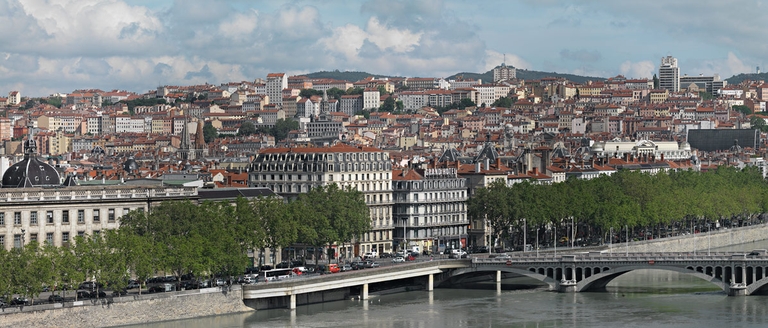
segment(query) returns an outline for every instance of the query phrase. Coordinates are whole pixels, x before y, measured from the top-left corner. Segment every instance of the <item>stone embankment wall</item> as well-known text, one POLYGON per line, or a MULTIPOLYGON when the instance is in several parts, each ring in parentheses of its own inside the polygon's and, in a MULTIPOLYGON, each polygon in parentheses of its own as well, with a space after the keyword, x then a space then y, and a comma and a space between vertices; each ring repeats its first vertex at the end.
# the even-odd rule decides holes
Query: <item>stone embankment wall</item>
MULTIPOLYGON (((760 224, 751 226, 713 231, 709 235, 706 233, 698 233, 694 236, 690 234, 686 235, 646 241, 629 242, 628 252, 680 252, 705 251, 709 248, 713 249, 728 246, 754 242, 768 239, 768 224, 760 224)), ((613 244, 612 248, 614 252, 621 252, 626 250, 628 246, 624 243, 619 244, 613 244)))
POLYGON ((145 323, 190 318, 231 313, 254 311, 243 304, 242 291, 239 285, 233 285, 230 290, 226 287, 153 294, 135 295, 95 300, 28 306, 22 308, 12 307, 0 310, 0 327, 104 327, 145 323))

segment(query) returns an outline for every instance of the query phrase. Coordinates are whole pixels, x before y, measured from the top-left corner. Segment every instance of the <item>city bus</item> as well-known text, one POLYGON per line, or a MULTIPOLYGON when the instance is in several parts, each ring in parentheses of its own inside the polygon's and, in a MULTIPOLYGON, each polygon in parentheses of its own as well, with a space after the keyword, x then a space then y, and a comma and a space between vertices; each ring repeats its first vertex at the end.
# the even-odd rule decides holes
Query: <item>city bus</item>
POLYGON ((263 271, 261 275, 263 280, 266 282, 280 280, 290 278, 293 274, 293 268, 286 268, 282 269, 276 269, 263 271))

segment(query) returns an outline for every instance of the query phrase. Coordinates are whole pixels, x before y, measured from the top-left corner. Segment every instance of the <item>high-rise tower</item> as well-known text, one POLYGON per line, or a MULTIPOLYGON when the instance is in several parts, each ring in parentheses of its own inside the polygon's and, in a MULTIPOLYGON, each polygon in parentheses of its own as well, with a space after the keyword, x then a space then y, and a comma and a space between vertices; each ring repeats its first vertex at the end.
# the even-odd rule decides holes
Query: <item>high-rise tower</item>
POLYGON ((659 68, 659 88, 668 90, 670 92, 678 92, 680 89, 680 77, 678 63, 677 59, 671 56, 666 56, 661 59, 661 64, 659 68))

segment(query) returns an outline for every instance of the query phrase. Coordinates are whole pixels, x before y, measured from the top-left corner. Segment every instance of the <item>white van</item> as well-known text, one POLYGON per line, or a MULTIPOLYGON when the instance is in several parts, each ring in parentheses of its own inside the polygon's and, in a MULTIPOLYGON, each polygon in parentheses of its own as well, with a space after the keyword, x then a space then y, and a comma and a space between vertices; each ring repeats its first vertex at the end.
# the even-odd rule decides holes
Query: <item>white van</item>
POLYGON ((363 259, 376 258, 378 257, 378 255, 376 251, 370 251, 372 252, 368 252, 363 255, 363 259))

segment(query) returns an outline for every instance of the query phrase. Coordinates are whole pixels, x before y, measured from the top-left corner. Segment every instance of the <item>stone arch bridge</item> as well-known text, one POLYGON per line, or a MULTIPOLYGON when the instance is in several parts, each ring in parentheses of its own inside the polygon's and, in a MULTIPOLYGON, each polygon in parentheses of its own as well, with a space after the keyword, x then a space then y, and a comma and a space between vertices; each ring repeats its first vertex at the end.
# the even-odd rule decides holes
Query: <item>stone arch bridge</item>
POLYGON ((496 272, 497 281, 500 281, 502 271, 532 278, 549 285, 551 289, 563 292, 579 292, 603 290, 610 281, 628 272, 641 269, 652 269, 673 271, 694 276, 709 282, 720 288, 730 296, 743 295, 768 294, 768 255, 765 250, 757 250, 749 253, 714 252, 707 254, 689 252, 675 253, 609 253, 593 252, 563 255, 543 254, 539 256, 533 253, 519 253, 514 256, 502 258, 473 258, 469 267, 451 269, 443 278, 456 277, 472 273, 489 272, 496 272))

